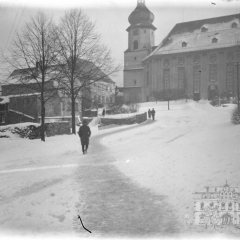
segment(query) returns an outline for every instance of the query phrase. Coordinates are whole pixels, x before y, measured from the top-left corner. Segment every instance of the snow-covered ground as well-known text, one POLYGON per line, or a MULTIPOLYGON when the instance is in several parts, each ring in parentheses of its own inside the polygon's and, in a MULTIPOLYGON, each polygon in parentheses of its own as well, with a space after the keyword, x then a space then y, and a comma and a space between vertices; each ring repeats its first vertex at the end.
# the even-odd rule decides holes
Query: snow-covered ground
MULTIPOLYGON (((230 185, 240 187, 240 163, 239 158, 240 126, 230 124, 230 113, 234 106, 222 107, 212 107, 207 101, 193 102, 178 101, 170 103, 170 110, 168 111, 166 102, 153 102, 141 104, 140 113, 154 108, 156 112, 156 121, 149 120, 144 123, 107 129, 99 131, 97 127, 98 120, 94 119, 90 125, 92 133, 88 155, 82 155, 78 135, 65 135, 46 138, 45 144, 39 140, 33 140, 14 138, 0 139, 0 235, 20 237, 65 238, 89 237, 89 233, 83 230, 77 218, 76 206, 82 211, 83 201, 81 197, 81 189, 87 195, 87 191, 78 179, 79 175, 84 167, 96 165, 95 158, 98 164, 103 163, 115 167, 125 176, 138 186, 149 190, 156 194, 165 196, 167 201, 172 207, 182 232, 186 234, 184 218, 185 213, 192 214, 193 206, 193 193, 205 186, 222 186, 227 180, 230 185)), ((101 236, 101 230, 97 235, 93 233, 93 237, 101 236)), ((232 233, 240 235, 240 231, 232 233)))

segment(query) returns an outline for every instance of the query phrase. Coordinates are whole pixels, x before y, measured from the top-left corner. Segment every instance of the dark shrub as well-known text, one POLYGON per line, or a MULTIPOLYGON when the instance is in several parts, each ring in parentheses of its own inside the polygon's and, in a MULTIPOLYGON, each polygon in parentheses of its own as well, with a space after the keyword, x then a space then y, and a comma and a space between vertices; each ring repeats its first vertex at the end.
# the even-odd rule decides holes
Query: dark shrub
POLYGON ((237 107, 232 111, 231 118, 231 122, 234 124, 240 124, 240 112, 238 111, 238 107, 237 107))

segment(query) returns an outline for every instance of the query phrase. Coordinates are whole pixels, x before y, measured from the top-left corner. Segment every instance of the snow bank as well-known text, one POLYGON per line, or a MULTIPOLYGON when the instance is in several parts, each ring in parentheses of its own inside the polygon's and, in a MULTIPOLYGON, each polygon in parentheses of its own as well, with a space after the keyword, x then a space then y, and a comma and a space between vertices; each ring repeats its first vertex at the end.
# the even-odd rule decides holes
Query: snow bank
POLYGON ((39 127, 40 125, 39 123, 27 122, 23 122, 25 123, 12 124, 8 125, 0 126, 0 130, 3 130, 9 128, 9 129, 13 129, 17 127, 20 128, 26 127, 32 125, 37 126, 35 127, 39 127))

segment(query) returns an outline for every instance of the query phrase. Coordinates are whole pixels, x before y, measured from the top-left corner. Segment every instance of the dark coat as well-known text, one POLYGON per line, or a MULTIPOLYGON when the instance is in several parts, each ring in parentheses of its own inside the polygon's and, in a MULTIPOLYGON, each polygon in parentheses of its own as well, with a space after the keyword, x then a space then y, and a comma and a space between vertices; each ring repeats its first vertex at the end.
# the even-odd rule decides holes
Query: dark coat
POLYGON ((81 144, 84 145, 88 145, 89 143, 89 138, 91 135, 91 131, 89 127, 90 126, 84 125, 82 126, 81 126, 78 133, 81 140, 81 144))
POLYGON ((152 110, 151 113, 152 116, 155 116, 155 110, 152 110))
POLYGON ((148 113, 148 117, 151 118, 151 110, 149 108, 148 113))

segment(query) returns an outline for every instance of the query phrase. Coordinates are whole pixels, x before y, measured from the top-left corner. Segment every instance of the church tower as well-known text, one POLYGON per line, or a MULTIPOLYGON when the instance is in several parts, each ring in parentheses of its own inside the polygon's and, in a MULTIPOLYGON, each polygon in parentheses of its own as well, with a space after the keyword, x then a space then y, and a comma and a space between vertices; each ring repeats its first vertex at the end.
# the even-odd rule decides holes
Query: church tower
MULTIPOLYGON (((153 13, 149 11, 145 4, 145 0, 137 0, 137 6, 133 12, 130 15, 128 19, 130 26, 126 30, 128 33, 128 49, 124 53, 124 88, 141 88, 145 77, 143 74, 142 60, 151 53, 153 47, 155 43, 155 32, 156 28, 153 25, 154 17, 153 13)), ((143 99, 139 99, 140 101, 143 99)))

